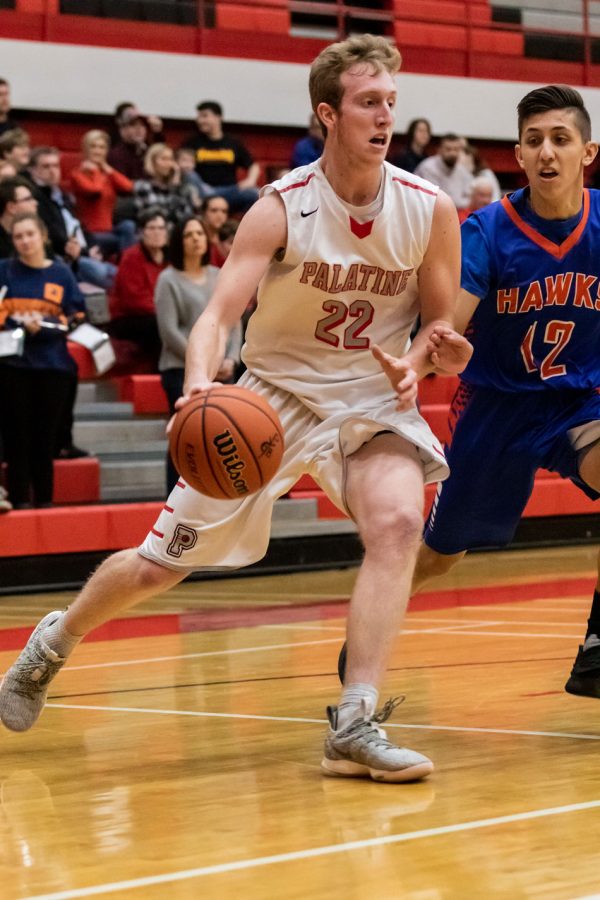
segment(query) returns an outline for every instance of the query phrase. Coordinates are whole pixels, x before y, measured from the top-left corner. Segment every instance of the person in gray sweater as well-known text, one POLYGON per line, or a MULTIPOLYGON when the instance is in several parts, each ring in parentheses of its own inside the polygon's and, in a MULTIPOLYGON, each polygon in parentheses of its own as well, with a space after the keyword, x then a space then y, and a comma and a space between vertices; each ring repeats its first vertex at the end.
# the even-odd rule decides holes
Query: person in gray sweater
MULTIPOLYGON (((168 399, 170 414, 174 414, 174 403, 183 393, 185 356, 189 334, 197 319, 207 306, 214 289, 219 270, 209 263, 210 251, 208 237, 202 223, 197 217, 189 216, 172 229, 169 246, 170 265, 160 274, 155 287, 155 303, 158 329, 162 345, 159 363, 162 384, 168 399)), ((233 382, 235 370, 239 362, 241 343, 241 322, 230 332, 225 358, 215 380, 227 383, 233 382)), ((169 493, 178 481, 178 475, 167 452, 167 484, 169 493)))

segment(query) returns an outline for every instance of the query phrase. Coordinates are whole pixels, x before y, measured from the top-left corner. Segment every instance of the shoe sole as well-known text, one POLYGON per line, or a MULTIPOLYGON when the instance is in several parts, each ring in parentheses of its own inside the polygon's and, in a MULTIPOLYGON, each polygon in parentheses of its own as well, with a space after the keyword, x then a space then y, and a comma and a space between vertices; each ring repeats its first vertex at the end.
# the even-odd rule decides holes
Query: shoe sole
POLYGON ((433 763, 428 762, 408 767, 405 769, 392 771, 375 769, 365 765, 346 760, 331 760, 325 757, 321 760, 321 769, 324 774, 331 777, 369 777, 377 782, 396 783, 410 782, 423 779, 432 773, 434 769, 433 763))
POLYGON ((598 678, 596 677, 588 685, 587 680, 585 680, 570 678, 565 685, 564 690, 569 693, 576 696, 588 697, 594 699, 600 699, 600 685, 598 682, 598 678))

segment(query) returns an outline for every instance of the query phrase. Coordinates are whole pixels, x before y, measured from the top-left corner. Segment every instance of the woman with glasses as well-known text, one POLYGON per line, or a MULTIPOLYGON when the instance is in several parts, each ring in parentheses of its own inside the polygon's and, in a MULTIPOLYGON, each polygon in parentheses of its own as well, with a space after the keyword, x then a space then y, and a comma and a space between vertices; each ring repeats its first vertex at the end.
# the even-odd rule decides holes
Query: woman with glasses
POLYGON ((107 329, 113 337, 133 342, 141 353, 142 359, 138 361, 138 368, 143 363, 146 371, 156 371, 160 347, 154 302, 154 292, 158 277, 166 266, 167 223, 162 212, 157 208, 147 210, 140 218, 140 240, 123 253, 117 272, 110 299, 111 321, 107 329))

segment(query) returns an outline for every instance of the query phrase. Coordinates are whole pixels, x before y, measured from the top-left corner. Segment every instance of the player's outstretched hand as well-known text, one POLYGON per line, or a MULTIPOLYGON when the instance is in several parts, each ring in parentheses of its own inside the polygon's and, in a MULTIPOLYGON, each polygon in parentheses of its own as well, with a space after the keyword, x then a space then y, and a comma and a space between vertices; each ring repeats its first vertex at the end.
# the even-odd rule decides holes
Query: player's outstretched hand
POLYGON ((432 364, 440 371, 450 375, 455 375, 461 373, 467 365, 473 352, 473 347, 465 337, 447 326, 435 326, 429 336, 426 351, 432 364))
POLYGON ((401 412, 415 405, 417 397, 417 374, 407 359, 394 357, 384 351, 377 345, 373 345, 372 352, 374 358, 378 361, 396 393, 398 398, 397 407, 401 412))

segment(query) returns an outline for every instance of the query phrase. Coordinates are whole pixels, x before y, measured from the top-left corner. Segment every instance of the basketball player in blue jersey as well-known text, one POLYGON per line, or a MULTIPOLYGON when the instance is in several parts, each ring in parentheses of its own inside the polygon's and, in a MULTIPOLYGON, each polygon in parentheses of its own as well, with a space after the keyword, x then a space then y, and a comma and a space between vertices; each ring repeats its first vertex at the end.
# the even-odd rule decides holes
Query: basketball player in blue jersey
MULTIPOLYGON (((515 155, 528 180, 528 186, 471 215, 462 226, 462 268, 457 327, 467 335, 475 348, 472 358, 464 372, 452 406, 453 434, 448 456, 452 474, 440 487, 429 517, 414 576, 413 593, 430 577, 449 571, 471 547, 509 544, 531 492, 537 468, 550 469, 569 479, 593 499, 598 499, 600 487, 600 191, 584 190, 584 174, 599 150, 591 140, 590 118, 579 93, 568 86, 552 85, 529 92, 518 105, 519 140, 515 155)), ((570 693, 600 698, 600 575, 585 636, 565 688, 570 693)))
POLYGON ((258 305, 248 327, 243 357, 247 370, 240 383, 265 397, 278 412, 285 431, 285 454, 276 476, 256 494, 237 500, 218 501, 202 496, 181 480, 141 547, 118 553, 104 562, 66 612, 51 612, 37 627, 23 652, 4 677, 0 690, 0 719, 14 732, 30 729, 43 709, 48 686, 81 636, 127 608, 173 586, 195 569, 238 568, 261 558, 268 549, 272 504, 309 471, 333 500, 355 520, 366 550, 352 596, 348 620, 348 680, 337 705, 328 707, 329 725, 321 767, 327 775, 360 776, 399 783, 427 776, 434 768, 430 760, 419 752, 394 746, 380 727, 397 703, 391 701, 376 713, 379 688, 405 608, 422 529, 423 485, 448 475, 443 450, 415 407, 418 379, 437 368, 442 353, 444 371, 461 372, 472 353, 468 341, 452 330, 460 271, 459 230, 454 204, 436 186, 384 162, 393 130, 399 52, 385 39, 364 35, 325 48, 310 68, 311 103, 326 136, 323 159, 295 170, 264 190, 263 195, 244 217, 209 304, 190 335, 183 403, 213 384, 223 357, 227 336, 259 284, 258 305), (419 313, 422 326, 411 344, 408 336, 419 313))

